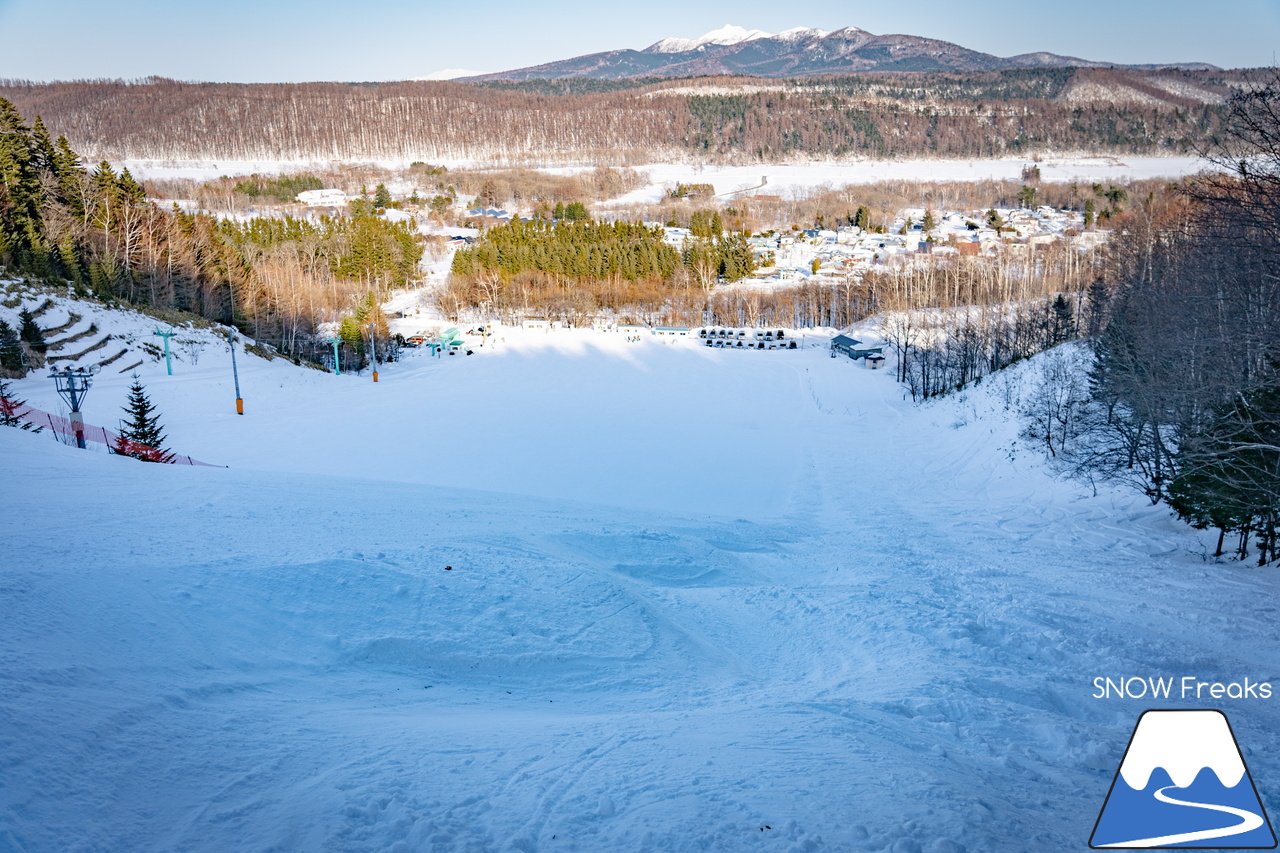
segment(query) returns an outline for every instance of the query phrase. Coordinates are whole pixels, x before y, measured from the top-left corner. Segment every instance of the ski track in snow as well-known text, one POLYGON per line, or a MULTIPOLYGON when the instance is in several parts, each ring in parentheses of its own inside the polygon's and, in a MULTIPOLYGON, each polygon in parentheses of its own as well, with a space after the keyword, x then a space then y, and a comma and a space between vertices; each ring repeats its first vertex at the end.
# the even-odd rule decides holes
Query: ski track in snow
MULTIPOLYGON (((989 388, 918 407, 905 402, 889 371, 872 372, 821 351, 736 353, 572 333, 509 333, 473 358, 411 359, 385 368, 379 385, 250 360, 241 366, 248 415, 227 414, 229 380, 213 353, 169 379, 153 365, 145 378, 177 448, 230 469, 179 469, 73 451, 39 436, 0 430, 7 488, 0 491, 8 557, 0 571, 0 850, 313 850, 340 851, 862 850, 927 853, 1083 849, 1142 702, 1091 699, 1096 675, 1196 675, 1205 680, 1275 679, 1280 659, 1273 573, 1200 560, 1201 538, 1134 494, 1055 481, 1032 452, 1010 453, 1016 425, 989 388)), ((1280 717, 1268 702, 1227 707, 1257 780, 1280 779, 1280 717)), ((88 419, 119 406, 128 378, 103 377, 90 395, 88 419)), ((31 404, 57 409, 41 379, 17 384, 31 404)))

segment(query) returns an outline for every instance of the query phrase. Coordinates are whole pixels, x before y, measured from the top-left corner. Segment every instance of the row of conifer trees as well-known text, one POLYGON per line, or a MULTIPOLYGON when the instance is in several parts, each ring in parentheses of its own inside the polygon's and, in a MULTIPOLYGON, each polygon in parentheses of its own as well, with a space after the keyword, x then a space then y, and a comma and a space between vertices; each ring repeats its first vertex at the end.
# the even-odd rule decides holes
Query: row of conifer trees
POLYGON ((233 221, 156 205, 126 168, 118 172, 106 161, 89 170, 63 137, 53 138, 39 117, 28 127, 11 103, 0 97, 0 265, 7 271, 46 280, 71 282, 79 295, 185 311, 215 322, 234 323, 261 342, 295 354, 306 345, 318 323, 340 317, 368 293, 406 284, 414 277, 423 249, 421 239, 406 224, 388 222, 368 204, 354 204, 349 215, 310 219, 292 218, 233 221))

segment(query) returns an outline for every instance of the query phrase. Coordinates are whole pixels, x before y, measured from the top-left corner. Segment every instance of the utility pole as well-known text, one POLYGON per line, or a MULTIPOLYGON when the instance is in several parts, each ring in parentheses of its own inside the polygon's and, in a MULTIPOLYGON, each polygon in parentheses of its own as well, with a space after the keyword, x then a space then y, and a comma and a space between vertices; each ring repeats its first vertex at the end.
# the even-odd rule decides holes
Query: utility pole
POLYGON ((156 325, 154 335, 164 338, 164 349, 167 373, 168 375, 173 376, 172 370, 170 351, 170 338, 176 334, 172 327, 166 332, 162 332, 156 325))
POLYGON ((81 410, 81 405, 91 385, 93 374, 97 372, 97 368, 75 368, 68 366, 60 372, 55 368, 49 376, 54 379, 57 391, 71 409, 70 418, 79 449, 87 448, 84 433, 84 422, 81 410))
POLYGON ((371 339, 372 364, 373 368, 372 373, 373 382, 378 382, 378 365, 376 349, 376 323, 370 323, 369 327, 371 339))
POLYGON ((229 333, 229 339, 236 399, 236 407, 238 415, 244 415, 244 408, 238 381, 238 371, 236 361, 235 347, 236 341, 236 330, 232 326, 229 333))

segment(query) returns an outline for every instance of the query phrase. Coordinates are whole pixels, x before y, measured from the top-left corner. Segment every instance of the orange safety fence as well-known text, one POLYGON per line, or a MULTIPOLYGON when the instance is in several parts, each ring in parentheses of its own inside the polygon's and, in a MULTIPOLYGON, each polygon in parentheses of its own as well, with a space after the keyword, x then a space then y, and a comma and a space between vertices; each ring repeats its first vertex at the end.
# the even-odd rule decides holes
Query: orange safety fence
MULTIPOLYGON (((223 467, 200 461, 185 455, 168 453, 128 439, 113 431, 85 423, 81 433, 85 440, 103 444, 112 452, 133 456, 145 456, 155 461, 206 467, 223 467)), ((59 435, 75 438, 77 434, 73 424, 69 419, 26 405, 16 405, 6 398, 0 397, 0 410, 37 427, 44 427, 59 435)))

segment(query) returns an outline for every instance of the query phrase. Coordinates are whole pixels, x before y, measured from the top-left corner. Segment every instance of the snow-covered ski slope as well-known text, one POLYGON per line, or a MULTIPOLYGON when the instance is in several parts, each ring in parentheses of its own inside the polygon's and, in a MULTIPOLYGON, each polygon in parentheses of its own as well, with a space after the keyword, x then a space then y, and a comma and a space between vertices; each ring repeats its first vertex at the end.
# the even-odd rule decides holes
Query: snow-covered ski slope
MULTIPOLYGON (((45 436, 1 429, 3 554, 0 567, 0 849, 19 851, 984 851, 1083 851, 1137 715, 1147 707, 1214 707, 1207 701, 1093 699, 1095 676, 1157 675, 1280 682, 1275 571, 1203 560, 1203 539, 1134 494, 1055 482, 1030 451, 1010 449, 1017 427, 1000 405, 999 377, 960 398, 916 408, 903 400, 890 371, 870 371, 824 351, 730 352, 583 331, 506 333, 473 357, 412 357, 379 373, 338 377, 244 356, 240 362, 246 416, 235 416, 227 353, 207 349, 198 364, 141 368, 175 448, 229 469, 150 465, 61 446, 45 436)), ((1274 815, 1280 793, 1280 717, 1275 700, 1222 700, 1266 805, 1274 815)), ((129 377, 101 375, 85 406, 90 423, 118 414, 129 377)), ((31 404, 57 410, 48 379, 15 383, 31 404)))

